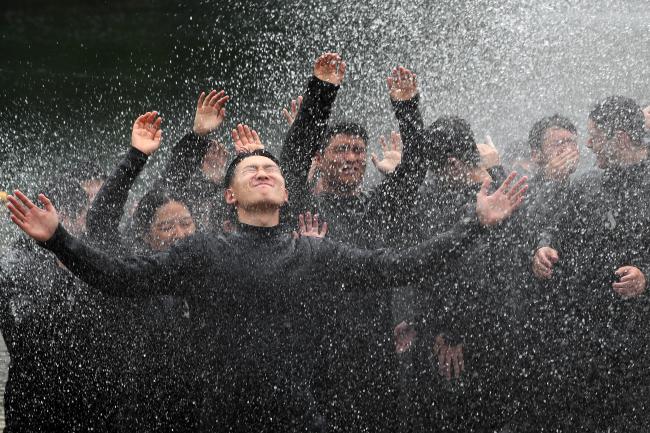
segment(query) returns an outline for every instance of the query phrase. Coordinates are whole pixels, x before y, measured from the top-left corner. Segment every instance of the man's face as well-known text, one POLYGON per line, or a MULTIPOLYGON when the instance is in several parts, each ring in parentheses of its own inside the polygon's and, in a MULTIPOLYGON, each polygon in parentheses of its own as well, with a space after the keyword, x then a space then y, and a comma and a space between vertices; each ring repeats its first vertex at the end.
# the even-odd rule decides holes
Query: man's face
POLYGON ((225 195, 227 203, 235 205, 244 209, 257 208, 279 208, 288 200, 288 194, 285 186, 285 182, 280 169, 276 163, 267 157, 256 155, 246 158, 237 165, 230 187, 226 191, 225 195))
POLYGON ((587 145, 594 153, 596 155, 598 167, 603 169, 609 167, 616 159, 616 146, 613 139, 608 138, 606 134, 590 119, 588 121, 588 136, 587 145))
POLYGON ((338 185, 347 189, 356 189, 362 182, 366 167, 366 142, 359 136, 344 134, 337 134, 331 138, 328 145, 322 155, 318 156, 321 173, 329 184, 338 185))
POLYGON ((578 152, 577 134, 574 133, 565 129, 555 128, 551 128, 546 131, 541 147, 542 156, 544 161, 549 161, 558 156, 571 150, 577 152, 578 152))
POLYGON ((163 251, 167 249, 177 241, 194 234, 196 228, 190 212, 184 204, 176 201, 171 201, 157 209, 146 240, 150 247, 155 251, 163 251))

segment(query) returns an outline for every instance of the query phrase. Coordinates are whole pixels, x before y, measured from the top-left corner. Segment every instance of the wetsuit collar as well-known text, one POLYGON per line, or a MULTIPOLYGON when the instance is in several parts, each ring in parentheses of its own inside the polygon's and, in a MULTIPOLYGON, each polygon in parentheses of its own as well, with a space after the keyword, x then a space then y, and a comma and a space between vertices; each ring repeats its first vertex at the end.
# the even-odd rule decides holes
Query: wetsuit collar
POLYGON ((272 227, 264 227, 254 226, 242 223, 237 223, 237 232, 241 233, 241 234, 259 238, 274 238, 279 236, 283 234, 284 232, 280 224, 272 227))

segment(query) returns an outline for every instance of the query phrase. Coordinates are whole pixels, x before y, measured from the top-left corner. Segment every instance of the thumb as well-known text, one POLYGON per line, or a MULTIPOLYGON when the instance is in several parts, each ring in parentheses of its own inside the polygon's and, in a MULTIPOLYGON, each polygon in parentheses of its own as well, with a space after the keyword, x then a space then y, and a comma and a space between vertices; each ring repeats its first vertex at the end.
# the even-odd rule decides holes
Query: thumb
POLYGON ((40 202, 44 205, 45 209, 47 212, 51 212, 56 211, 56 210, 50 200, 42 193, 38 196, 40 202))
POLYGON ((559 257, 557 251, 553 250, 552 250, 548 252, 548 257, 551 261, 552 263, 556 263, 559 259, 559 257))
POLYGON ((292 233, 293 240, 294 239, 298 239, 299 237, 298 233, 294 230, 292 233))
POLYGON ((616 275, 621 276, 626 274, 629 272, 629 268, 628 266, 624 266, 615 271, 615 273, 616 275))
POLYGON ((377 167, 379 161, 377 155, 374 153, 372 153, 371 156, 371 160, 373 164, 377 167))
POLYGON ((482 184, 481 188, 478 194, 480 196, 487 196, 488 190, 491 183, 491 179, 485 179, 482 184))

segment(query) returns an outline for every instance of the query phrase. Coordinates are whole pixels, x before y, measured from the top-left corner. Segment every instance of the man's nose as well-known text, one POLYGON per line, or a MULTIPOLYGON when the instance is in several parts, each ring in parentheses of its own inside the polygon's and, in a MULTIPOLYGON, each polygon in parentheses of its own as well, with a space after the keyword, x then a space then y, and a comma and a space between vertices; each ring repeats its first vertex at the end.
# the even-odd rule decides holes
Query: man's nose
POLYGON ((267 179, 269 176, 267 172, 263 169, 259 169, 256 174, 256 178, 261 179, 267 179))
POLYGON ((349 161, 351 161, 359 159, 360 154, 359 153, 354 151, 355 150, 348 150, 345 154, 345 159, 349 161))

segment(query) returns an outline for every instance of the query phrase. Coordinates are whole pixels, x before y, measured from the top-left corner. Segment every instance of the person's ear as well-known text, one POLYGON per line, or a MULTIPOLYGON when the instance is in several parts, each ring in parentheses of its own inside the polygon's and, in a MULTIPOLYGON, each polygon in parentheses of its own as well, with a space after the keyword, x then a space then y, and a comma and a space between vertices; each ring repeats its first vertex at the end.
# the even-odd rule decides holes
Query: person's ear
POLYGON ((235 205, 237 204, 237 200, 235 194, 231 188, 227 188, 224 192, 224 197, 227 204, 231 205, 235 205))
POLYGON ((616 136, 617 148, 621 150, 629 150, 632 148, 632 144, 630 136, 626 133, 622 131, 616 131, 616 136))
POLYGON ((541 152, 537 151, 538 150, 535 150, 531 151, 531 160, 534 164, 538 165, 542 165, 543 162, 541 152))
POLYGON ((286 187, 284 189, 284 204, 288 203, 289 198, 288 193, 288 191, 286 187))

